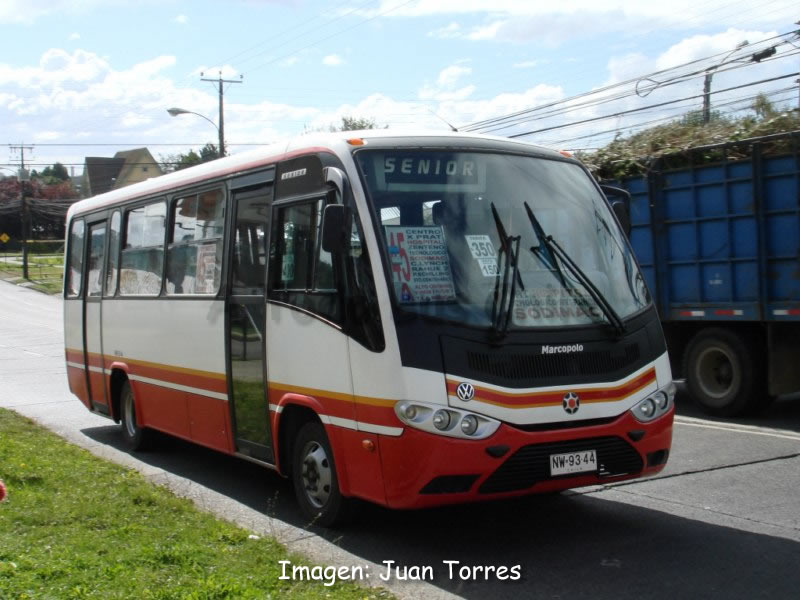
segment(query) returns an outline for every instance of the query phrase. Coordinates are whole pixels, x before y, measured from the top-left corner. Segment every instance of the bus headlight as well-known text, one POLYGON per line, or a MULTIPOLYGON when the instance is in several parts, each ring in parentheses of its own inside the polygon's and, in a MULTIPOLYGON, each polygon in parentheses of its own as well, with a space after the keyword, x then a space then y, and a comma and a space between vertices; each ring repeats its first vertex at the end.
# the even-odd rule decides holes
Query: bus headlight
POLYGON ((434 434, 463 439, 477 440, 484 439, 494 434, 500 425, 500 421, 460 409, 413 401, 402 401, 395 404, 394 409, 396 415, 406 425, 434 434))
POLYGON ((475 415, 469 414, 464 416, 461 422, 460 426, 463 433, 468 436, 472 436, 477 431, 478 427, 478 421, 475 415))
POLYGON ((638 421, 646 423, 652 421, 668 412, 673 404, 675 392, 675 387, 673 382, 659 390, 642 400, 630 410, 638 421))
POLYGON ((450 425, 451 421, 451 417, 448 411, 442 409, 435 412, 432 419, 433 424, 438 430, 443 431, 448 429, 450 425))

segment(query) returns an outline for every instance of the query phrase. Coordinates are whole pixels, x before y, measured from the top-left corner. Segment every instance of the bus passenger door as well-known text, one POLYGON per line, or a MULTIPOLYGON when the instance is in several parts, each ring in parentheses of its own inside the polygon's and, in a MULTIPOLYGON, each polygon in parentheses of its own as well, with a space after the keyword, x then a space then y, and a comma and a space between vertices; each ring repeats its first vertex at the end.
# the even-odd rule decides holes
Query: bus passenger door
POLYGON ((101 322, 103 278, 106 249, 106 223, 103 221, 89 224, 88 233, 88 248, 86 265, 86 290, 84 304, 84 349, 90 400, 92 409, 109 415, 106 391, 104 356, 103 358, 101 322))
POLYGON ((226 336, 227 340, 229 395, 234 444, 237 453, 270 463, 274 462, 272 435, 270 428, 266 381, 265 304, 268 222, 272 201, 272 185, 262 185, 256 188, 233 193, 233 227, 230 253, 226 336))

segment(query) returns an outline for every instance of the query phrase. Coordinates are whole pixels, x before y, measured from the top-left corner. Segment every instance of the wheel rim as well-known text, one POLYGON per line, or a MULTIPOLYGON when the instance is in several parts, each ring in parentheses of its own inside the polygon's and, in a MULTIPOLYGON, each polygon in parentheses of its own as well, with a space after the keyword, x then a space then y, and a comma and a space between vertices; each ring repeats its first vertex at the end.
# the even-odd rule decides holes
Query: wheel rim
POLYGON ((327 502, 330 496, 333 476, 330 461, 324 448, 321 444, 315 441, 311 441, 304 446, 302 461, 302 475, 303 485, 307 499, 316 508, 322 508, 327 502))
POLYGON ((132 395, 130 392, 125 395, 124 404, 124 423, 127 434, 131 437, 135 437, 137 430, 134 404, 132 395))
POLYGON ((698 385, 705 396, 712 400, 722 401, 740 386, 741 375, 735 365, 735 361, 731 354, 721 347, 711 347, 703 350, 698 356, 696 369, 698 385))

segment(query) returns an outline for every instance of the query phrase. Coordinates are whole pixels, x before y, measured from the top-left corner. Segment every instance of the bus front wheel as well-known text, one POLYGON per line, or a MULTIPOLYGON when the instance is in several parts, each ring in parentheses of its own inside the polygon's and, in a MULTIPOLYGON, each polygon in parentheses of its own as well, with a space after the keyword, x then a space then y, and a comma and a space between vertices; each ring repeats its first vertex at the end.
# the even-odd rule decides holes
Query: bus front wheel
POLYGON ((151 432, 147 429, 140 426, 137 421, 135 403, 133 392, 129 381, 125 381, 122 385, 120 392, 121 424, 122 437, 125 444, 130 450, 135 451, 145 450, 150 446, 151 436, 151 432))
POLYGON ((302 426, 295 441, 292 466, 292 477, 296 496, 304 515, 314 523, 326 527, 341 525, 349 519, 351 514, 352 500, 344 497, 340 493, 332 451, 323 425, 318 422, 309 422, 302 426))

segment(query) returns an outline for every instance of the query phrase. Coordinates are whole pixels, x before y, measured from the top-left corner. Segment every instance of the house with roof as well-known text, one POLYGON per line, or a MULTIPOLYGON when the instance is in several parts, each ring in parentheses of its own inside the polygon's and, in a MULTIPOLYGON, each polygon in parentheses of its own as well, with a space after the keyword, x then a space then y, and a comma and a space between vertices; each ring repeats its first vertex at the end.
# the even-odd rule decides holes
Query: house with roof
POLYGON ((162 175, 163 171, 158 163, 147 148, 140 148, 118 152, 112 157, 86 157, 85 161, 81 187, 81 194, 84 198, 107 192, 162 175))

